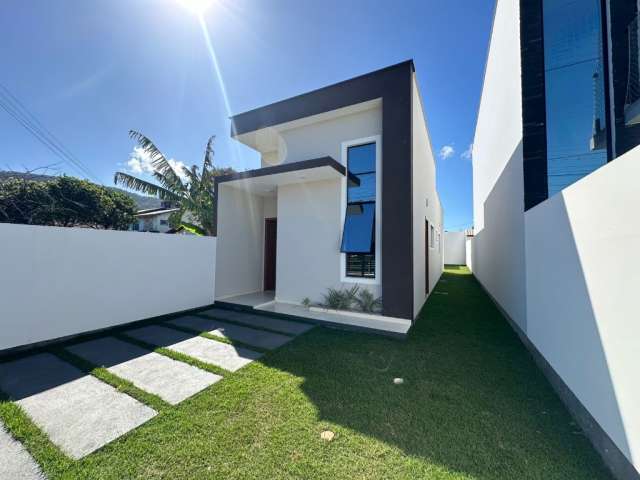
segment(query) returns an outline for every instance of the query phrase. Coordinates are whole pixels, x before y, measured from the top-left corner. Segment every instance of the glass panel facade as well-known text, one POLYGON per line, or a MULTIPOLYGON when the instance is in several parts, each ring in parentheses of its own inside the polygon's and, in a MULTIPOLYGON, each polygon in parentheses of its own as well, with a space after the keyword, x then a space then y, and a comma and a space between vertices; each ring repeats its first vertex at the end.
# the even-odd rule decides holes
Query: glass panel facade
POLYGON ((347 203, 341 248, 341 252, 346 253, 346 276, 375 278, 375 222, 376 200, 376 143, 352 146, 347 149, 347 167, 349 176, 357 178, 358 182, 347 182, 347 203))
POLYGON ((603 61, 603 43, 600 4, 600 0, 543 0, 544 48, 546 93, 547 148, 548 195, 551 196, 603 165, 607 162, 607 117, 605 111, 605 89, 603 61))

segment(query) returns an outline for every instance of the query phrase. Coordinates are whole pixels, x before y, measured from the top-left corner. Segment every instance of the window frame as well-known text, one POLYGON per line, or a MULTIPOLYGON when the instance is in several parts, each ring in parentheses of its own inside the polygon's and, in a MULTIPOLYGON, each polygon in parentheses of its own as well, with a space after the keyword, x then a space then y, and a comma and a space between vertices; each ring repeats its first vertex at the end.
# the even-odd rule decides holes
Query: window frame
POLYGON ((340 223, 339 227, 340 237, 338 240, 338 250, 340 254, 340 281, 346 283, 354 283, 374 285, 381 285, 381 236, 382 214, 381 208, 382 200, 382 135, 376 135, 368 137, 359 138, 341 142, 341 164, 345 166, 348 172, 348 148, 373 143, 375 143, 375 158, 376 178, 374 234, 375 248, 375 270, 374 277, 356 276, 348 276, 346 271, 347 263, 346 259, 347 254, 340 251, 346 215, 347 199, 347 176, 341 179, 340 223))

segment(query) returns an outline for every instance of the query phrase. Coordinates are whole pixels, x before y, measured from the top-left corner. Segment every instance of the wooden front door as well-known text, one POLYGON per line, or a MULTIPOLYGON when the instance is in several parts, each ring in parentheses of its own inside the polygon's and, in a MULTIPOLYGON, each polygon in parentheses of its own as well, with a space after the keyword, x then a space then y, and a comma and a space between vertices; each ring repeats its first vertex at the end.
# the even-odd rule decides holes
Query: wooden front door
POLYGON ((425 293, 428 294, 429 292, 429 222, 425 219, 425 293))
POLYGON ((277 218, 267 218, 265 221, 264 257, 264 290, 266 291, 275 290, 276 282, 276 256, 277 234, 277 218))

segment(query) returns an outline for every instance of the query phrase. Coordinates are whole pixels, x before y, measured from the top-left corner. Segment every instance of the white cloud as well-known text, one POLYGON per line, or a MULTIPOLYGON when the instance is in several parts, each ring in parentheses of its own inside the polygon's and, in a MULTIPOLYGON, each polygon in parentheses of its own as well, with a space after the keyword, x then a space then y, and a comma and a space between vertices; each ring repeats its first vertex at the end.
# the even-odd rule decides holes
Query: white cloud
POLYGON ((473 148, 473 143, 471 143, 468 148, 468 149, 464 151, 461 155, 461 158, 469 160, 472 158, 473 148))
POLYGON ((455 148, 451 145, 446 145, 441 148, 441 149, 439 153, 440 158, 442 159, 446 159, 450 157, 455 153, 455 148))
MULTIPOLYGON (((136 146, 130 154, 129 159, 126 163, 128 172, 138 175, 152 174, 154 170, 152 164, 152 159, 149 153, 145 151, 142 147, 136 146)), ((173 159, 168 159, 168 162, 183 181, 186 181, 187 179, 183 172, 184 162, 173 159)))

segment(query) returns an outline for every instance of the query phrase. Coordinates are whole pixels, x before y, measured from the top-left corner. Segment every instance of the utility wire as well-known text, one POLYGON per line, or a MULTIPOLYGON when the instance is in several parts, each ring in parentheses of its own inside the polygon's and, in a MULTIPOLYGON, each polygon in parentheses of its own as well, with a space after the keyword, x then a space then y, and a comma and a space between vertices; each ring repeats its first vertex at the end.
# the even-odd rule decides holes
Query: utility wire
MULTIPOLYGON (((4 96, 8 95, 15 105, 21 108, 24 113, 35 122, 35 125, 39 127, 40 131, 48 135, 57 146, 63 154, 67 156, 80 168, 87 174, 91 174, 92 173, 84 163, 77 158, 63 143, 59 138, 58 138, 49 130, 40 121, 6 86, 0 84, 0 88, 6 92, 4 96)), ((0 95, 2 95, 1 91, 0 95)))
POLYGON ((19 123, 41 143, 57 156, 72 166, 82 174, 87 176, 98 183, 96 175, 65 146, 62 141, 43 125, 43 123, 5 86, 0 83, 0 107, 19 123))

